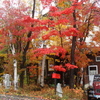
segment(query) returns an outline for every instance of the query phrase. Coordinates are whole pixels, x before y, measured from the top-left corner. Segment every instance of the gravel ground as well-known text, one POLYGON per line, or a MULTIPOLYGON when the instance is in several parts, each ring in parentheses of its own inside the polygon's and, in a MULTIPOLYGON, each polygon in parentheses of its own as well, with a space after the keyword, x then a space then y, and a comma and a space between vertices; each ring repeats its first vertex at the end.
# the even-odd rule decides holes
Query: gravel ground
POLYGON ((0 94, 0 100, 44 100, 46 99, 36 98, 38 97, 33 97, 21 96, 8 95, 4 95, 0 94))

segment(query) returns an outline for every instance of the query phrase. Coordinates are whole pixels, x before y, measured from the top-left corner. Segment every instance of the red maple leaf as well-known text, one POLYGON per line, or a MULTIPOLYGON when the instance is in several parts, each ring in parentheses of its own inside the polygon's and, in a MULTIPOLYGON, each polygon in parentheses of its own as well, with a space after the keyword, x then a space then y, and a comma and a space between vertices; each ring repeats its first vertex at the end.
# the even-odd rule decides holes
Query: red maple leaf
POLYGON ((24 19, 23 17, 22 22, 30 23, 30 22, 34 23, 32 22, 39 22, 39 20, 37 19, 32 18, 29 16, 24 16, 24 19))
POLYGON ((55 65, 57 66, 53 66, 53 69, 57 71, 59 71, 66 72, 66 71, 65 67, 64 69, 62 65, 55 65))
POLYGON ((50 37, 48 34, 43 36, 42 37, 43 40, 47 40, 51 38, 50 37))
POLYGON ((69 63, 65 64, 65 66, 69 69, 71 69, 78 68, 78 67, 69 63))
POLYGON ((67 15, 73 13, 74 8, 73 7, 67 8, 59 13, 64 14, 66 15, 67 13, 67 15))
POLYGON ((50 11, 53 12, 57 11, 58 9, 58 8, 54 6, 50 6, 50 11))
POLYGON ((53 17, 59 16, 62 14, 60 12, 56 12, 54 13, 50 13, 49 12, 50 16, 55 16, 53 17))
POLYGON ((61 46, 57 46, 55 52, 58 57, 60 53, 61 55, 62 59, 65 55, 67 51, 62 47, 61 46))
POLYGON ((55 23, 56 25, 63 24, 63 25, 68 23, 68 20, 63 18, 60 19, 55 23))

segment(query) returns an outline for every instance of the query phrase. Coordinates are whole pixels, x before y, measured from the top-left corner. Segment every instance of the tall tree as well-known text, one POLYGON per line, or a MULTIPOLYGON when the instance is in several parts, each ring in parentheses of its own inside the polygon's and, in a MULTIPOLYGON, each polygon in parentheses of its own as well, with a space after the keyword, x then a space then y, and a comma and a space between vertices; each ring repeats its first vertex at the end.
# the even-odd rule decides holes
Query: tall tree
MULTIPOLYGON (((18 65, 17 66, 18 62, 17 56, 19 52, 20 54, 22 47, 22 43, 20 35, 19 37, 20 33, 19 31, 23 28, 18 25, 18 21, 15 21, 18 19, 24 16, 26 15, 24 14, 30 14, 26 12, 28 12, 28 8, 30 7, 25 6, 25 7, 22 5, 26 5, 22 2, 21 2, 18 0, 18 2, 12 2, 8 0, 4 0, 0 10, 1 14, 1 20, 0 27, 3 28, 2 31, 3 29, 2 34, 2 38, 3 36, 7 38, 9 40, 6 40, 5 45, 8 49, 8 57, 10 57, 11 53, 10 55, 10 50, 12 54, 12 59, 13 65, 9 65, 12 66, 14 67, 14 87, 15 91, 17 89, 18 79, 17 71, 18 65), (15 43, 16 40, 16 45, 15 43)), ((12 63, 10 62, 8 62, 8 64, 12 63)))
MULTIPOLYGON (((79 58, 76 55, 77 50, 81 55, 81 53, 83 54, 84 52, 84 58, 89 59, 85 57, 87 53, 85 49, 89 47, 85 45, 85 41, 88 36, 89 36, 91 30, 93 33, 93 28, 95 24, 95 19, 97 15, 93 14, 97 11, 94 9, 98 9, 98 6, 97 8, 96 4, 98 1, 99 0, 92 2, 87 1, 89 0, 66 0, 68 1, 62 0, 58 0, 56 3, 58 8, 54 7, 53 9, 53 6, 50 12, 50 18, 55 22, 51 22, 54 24, 52 24, 53 28, 54 31, 46 35, 44 38, 46 39, 50 39, 50 35, 51 36, 55 35, 54 36, 58 35, 58 33, 61 35, 63 34, 63 36, 61 36, 61 41, 62 41, 62 37, 65 35, 68 36, 68 35, 72 37, 71 39, 72 43, 71 48, 71 53, 70 55, 71 59, 70 63, 73 64, 80 64, 76 62, 78 61, 78 60, 74 58, 79 58), (65 24, 66 26, 70 26, 78 30, 79 31, 78 34, 73 32, 73 35, 68 34, 68 30, 66 33, 64 33, 63 32, 60 25, 59 24, 61 24, 62 24, 64 19, 65 24), (64 18, 68 19, 68 22, 66 22, 64 18), (62 19, 61 23, 59 19, 63 18, 63 21, 62 19), (59 23, 58 25, 57 21, 59 20, 59 23), (57 27, 59 29, 56 29, 57 27), (55 30, 55 33, 52 33, 54 32, 55 30), (61 10, 63 11, 60 11, 61 10), (54 17, 56 18, 53 18, 54 17), (56 25, 56 28, 55 27, 56 25)), ((73 88, 74 86, 74 69, 71 69, 70 78, 70 87, 73 88)), ((84 65, 80 65, 80 66, 85 67, 88 65, 88 61, 91 61, 89 60, 88 59, 84 65)), ((49 3, 43 4, 45 5, 49 5, 51 1, 47 2, 49 3)), ((69 28, 64 28, 67 29, 69 28)), ((62 43, 63 44, 64 40, 62 43)), ((43 1, 45 0, 41 0, 43 1)))

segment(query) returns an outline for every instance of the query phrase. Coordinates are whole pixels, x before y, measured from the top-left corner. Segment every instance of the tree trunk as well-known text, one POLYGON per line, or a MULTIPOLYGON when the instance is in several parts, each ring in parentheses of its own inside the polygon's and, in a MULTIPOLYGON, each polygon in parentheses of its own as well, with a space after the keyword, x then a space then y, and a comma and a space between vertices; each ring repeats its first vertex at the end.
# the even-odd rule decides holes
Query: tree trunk
MULTIPOLYGON (((76 36, 73 36, 72 41, 71 56, 71 64, 75 65, 75 61, 74 57, 76 45, 76 36)), ((70 72, 70 88, 74 88, 74 69, 71 69, 70 72)), ((73 13, 74 22, 76 22, 76 14, 75 9, 73 13)), ((76 24, 74 24, 73 27, 76 28, 76 24)))
POLYGON ((41 77, 41 82, 40 84, 43 88, 44 86, 44 75, 45 65, 46 55, 43 56, 42 64, 42 68, 41 77))
POLYGON ((29 69, 27 67, 26 71, 27 83, 28 86, 30 83, 30 76, 29 69))
POLYGON ((20 87, 23 88, 24 78, 24 71, 22 71, 20 75, 20 87))
POLYGON ((38 69, 38 73, 37 84, 40 84, 41 82, 40 80, 41 78, 40 72, 41 74, 40 69, 41 63, 40 61, 38 69))
POLYGON ((17 60, 14 60, 14 66, 13 64, 14 68, 14 90, 17 90, 18 85, 18 81, 17 68, 17 60))
MULTIPOLYGON (((17 69, 17 60, 15 58, 13 61, 14 73, 14 90, 17 90, 18 85, 17 87, 18 84, 18 80, 17 69)), ((16 52, 15 49, 14 45, 12 44, 10 44, 10 48, 13 55, 14 56, 16 52)), ((11 37, 9 38, 12 38, 12 34, 11 37)))
MULTIPOLYGON (((71 55, 71 64, 75 65, 74 57, 76 44, 76 37, 74 36, 72 40, 72 44, 71 55)), ((70 72, 70 88, 74 88, 74 69, 71 69, 70 72)))
MULTIPOLYGON (((26 60, 26 55, 29 48, 30 42, 31 41, 28 41, 24 49, 22 56, 22 64, 20 65, 20 69, 26 68, 26 64, 25 66, 26 60)), ((23 87, 24 83, 23 85, 24 81, 24 71, 22 71, 20 75, 20 87, 23 88, 23 87)), ((33 7, 32 14, 32 18, 34 18, 35 8, 36 0, 33 0, 33 7)), ((29 39, 31 37, 32 31, 30 31, 27 36, 29 39)), ((33 27, 33 25, 30 26, 33 27)))
MULTIPOLYGON (((18 81, 17 68, 17 60, 15 59, 13 59, 13 64, 14 70, 13 74, 14 72, 14 90, 17 90, 18 81)), ((10 44, 10 49, 13 56, 16 54, 15 45, 14 44, 10 44)), ((9 31, 9 35, 11 42, 13 38, 13 37, 12 33, 9 31)))

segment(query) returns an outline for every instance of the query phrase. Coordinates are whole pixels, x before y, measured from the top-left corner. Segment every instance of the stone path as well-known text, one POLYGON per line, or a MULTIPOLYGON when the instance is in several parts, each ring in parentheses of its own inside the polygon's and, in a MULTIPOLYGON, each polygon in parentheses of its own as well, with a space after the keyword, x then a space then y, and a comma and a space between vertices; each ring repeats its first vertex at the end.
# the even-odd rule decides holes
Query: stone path
POLYGON ((0 94, 0 100, 45 100, 47 99, 42 99, 37 97, 33 97, 21 96, 8 95, 4 95, 0 94))

